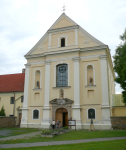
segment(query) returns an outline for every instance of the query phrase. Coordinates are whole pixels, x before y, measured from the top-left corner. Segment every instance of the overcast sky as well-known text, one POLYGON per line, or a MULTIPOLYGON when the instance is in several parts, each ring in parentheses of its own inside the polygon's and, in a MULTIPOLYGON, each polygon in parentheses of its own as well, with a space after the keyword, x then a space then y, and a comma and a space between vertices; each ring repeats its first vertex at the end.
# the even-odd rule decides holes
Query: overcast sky
MULTIPOLYGON (((79 0, 75 1, 71 0, 62 0, 64 1, 56 0, 0 0, 0 75, 5 74, 21 73, 22 69, 26 61, 24 56, 37 42, 44 34, 62 13, 62 7, 65 3, 67 9, 65 13, 73 20, 79 25, 100 41, 108 45, 111 50, 112 57, 115 53, 116 46, 118 46, 120 42, 119 35, 121 35, 126 27, 126 0, 79 0)), ((121 93, 120 86, 116 84, 116 93, 121 93)))

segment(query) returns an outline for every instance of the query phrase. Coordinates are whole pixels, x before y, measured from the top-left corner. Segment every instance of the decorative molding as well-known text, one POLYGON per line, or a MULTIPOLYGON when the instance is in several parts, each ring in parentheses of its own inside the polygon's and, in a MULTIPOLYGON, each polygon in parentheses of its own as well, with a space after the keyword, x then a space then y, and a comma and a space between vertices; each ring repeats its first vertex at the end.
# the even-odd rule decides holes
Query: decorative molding
POLYGON ((78 49, 69 49, 65 50, 55 51, 43 53, 44 56, 49 55, 62 53, 66 53, 76 51, 80 51, 80 49, 76 48, 78 49))
POLYGON ((78 29, 75 29, 75 45, 78 45, 78 29))
POLYGON ((52 60, 43 61, 45 62, 45 65, 50 65, 51 61, 52 60))
POLYGON ((71 86, 67 86, 65 87, 53 87, 53 89, 54 89, 61 88, 59 89, 64 88, 71 88, 71 86))
POLYGON ((107 57, 107 55, 100 55, 99 58, 102 59, 106 59, 107 57))
POLYGON ((30 65, 32 64, 28 63, 24 65, 27 67, 25 68, 30 68, 30 65))
POLYGON ((79 29, 79 25, 73 25, 75 26, 71 26, 59 28, 55 29, 51 29, 46 32, 50 33, 54 33, 64 31, 70 30, 79 29))
POLYGON ((86 51, 95 50, 99 50, 100 48, 100 50, 108 48, 108 46, 106 45, 100 45, 102 46, 97 46, 91 47, 81 48, 80 52, 81 51, 86 51))
POLYGON ((90 39, 86 38, 83 40, 83 44, 89 44, 90 43, 90 39))
POLYGON ((51 33, 49 33, 49 38, 48 49, 52 48, 51 47, 51 33))
POLYGON ((87 86, 84 87, 92 87, 90 88, 95 87, 96 87, 96 85, 91 85, 87 86))
POLYGON ((79 62, 80 58, 81 57, 76 57, 72 58, 74 62, 77 61, 75 62, 79 62))

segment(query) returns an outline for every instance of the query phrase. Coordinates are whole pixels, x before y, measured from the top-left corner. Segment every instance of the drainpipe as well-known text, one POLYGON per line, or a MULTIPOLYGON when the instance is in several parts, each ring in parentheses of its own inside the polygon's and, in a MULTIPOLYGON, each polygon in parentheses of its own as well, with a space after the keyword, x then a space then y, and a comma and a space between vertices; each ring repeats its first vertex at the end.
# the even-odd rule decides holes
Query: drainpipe
POLYGON ((14 95, 14 107, 13 112, 13 116, 15 116, 15 93, 13 91, 14 95))

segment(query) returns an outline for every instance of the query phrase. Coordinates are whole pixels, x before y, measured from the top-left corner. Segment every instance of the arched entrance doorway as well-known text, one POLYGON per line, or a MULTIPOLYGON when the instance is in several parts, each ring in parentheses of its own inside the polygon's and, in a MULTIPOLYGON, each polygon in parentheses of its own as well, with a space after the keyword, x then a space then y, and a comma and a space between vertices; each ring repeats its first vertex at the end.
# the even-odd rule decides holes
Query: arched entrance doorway
POLYGON ((68 126, 68 113, 67 109, 63 108, 60 108, 56 110, 56 118, 55 116, 56 120, 54 121, 57 121, 57 119, 60 123, 60 127, 68 126))

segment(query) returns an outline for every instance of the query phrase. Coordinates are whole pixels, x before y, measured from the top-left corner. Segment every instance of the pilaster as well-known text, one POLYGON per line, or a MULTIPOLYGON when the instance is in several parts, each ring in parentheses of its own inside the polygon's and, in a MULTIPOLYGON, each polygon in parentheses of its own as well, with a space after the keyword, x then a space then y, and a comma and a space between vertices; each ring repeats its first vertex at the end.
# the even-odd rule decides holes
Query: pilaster
POLYGON ((101 106, 102 110, 102 120, 104 124, 109 125, 110 125, 110 129, 111 127, 110 115, 110 111, 109 96, 108 81, 108 77, 107 62, 107 55, 100 55, 99 58, 100 56, 101 68, 101 77, 102 93, 102 108, 101 106))
POLYGON ((24 100, 22 110, 22 116, 21 123, 21 127, 27 127, 27 118, 28 104, 28 95, 29 91, 28 93, 29 89, 29 76, 30 68, 30 64, 26 64, 25 66, 26 66, 25 76, 25 80, 24 93, 24 100))
POLYGON ((79 62, 80 58, 79 57, 75 57, 74 59, 73 57, 74 65, 74 104, 72 108, 73 110, 73 119, 77 120, 76 121, 77 128, 81 128, 81 116, 80 109, 81 111, 80 104, 80 77, 79 62))
POLYGON ((43 117, 41 126, 44 128, 49 128, 50 124, 50 110, 49 103, 50 89, 50 65, 51 61, 45 61, 45 93, 44 102, 43 113, 43 117))

